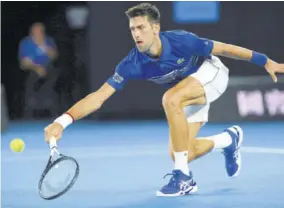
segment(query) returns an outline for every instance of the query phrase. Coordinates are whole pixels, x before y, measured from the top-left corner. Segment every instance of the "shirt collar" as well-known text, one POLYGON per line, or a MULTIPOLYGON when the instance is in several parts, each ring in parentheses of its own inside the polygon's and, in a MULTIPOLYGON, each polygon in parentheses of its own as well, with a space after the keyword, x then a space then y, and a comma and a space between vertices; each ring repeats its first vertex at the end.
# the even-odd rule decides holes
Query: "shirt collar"
POLYGON ((164 35, 160 33, 159 36, 161 40, 162 46, 162 53, 159 59, 155 59, 150 57, 145 53, 141 53, 141 54, 143 58, 146 62, 151 62, 162 61, 166 59, 171 53, 171 46, 169 41, 164 35))
POLYGON ((166 37, 162 34, 160 32, 160 37, 162 44, 162 53, 160 57, 160 60, 165 60, 171 53, 171 46, 169 41, 167 37, 166 37))

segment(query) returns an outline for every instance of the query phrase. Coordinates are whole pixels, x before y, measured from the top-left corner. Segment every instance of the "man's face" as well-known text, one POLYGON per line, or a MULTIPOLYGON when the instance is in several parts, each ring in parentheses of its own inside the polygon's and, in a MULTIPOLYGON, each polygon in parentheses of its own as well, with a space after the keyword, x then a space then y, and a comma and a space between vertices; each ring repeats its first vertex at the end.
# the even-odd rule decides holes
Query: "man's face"
POLYGON ((32 29, 32 35, 37 38, 43 38, 44 36, 44 29, 42 25, 38 24, 39 25, 34 25, 32 29))
POLYGON ((147 16, 140 16, 136 17, 130 18, 129 25, 131 32, 133 38, 139 51, 142 52, 147 52, 152 45, 154 40, 155 40, 155 37, 157 37, 159 33, 159 25, 157 24, 152 23, 149 21, 147 16))

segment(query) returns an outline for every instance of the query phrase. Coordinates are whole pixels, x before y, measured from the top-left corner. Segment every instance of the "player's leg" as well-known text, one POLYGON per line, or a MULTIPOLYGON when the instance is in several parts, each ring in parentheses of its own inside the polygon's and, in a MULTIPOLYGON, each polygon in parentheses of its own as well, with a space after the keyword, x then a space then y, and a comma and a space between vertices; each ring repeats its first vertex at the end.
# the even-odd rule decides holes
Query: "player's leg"
MULTIPOLYGON (((205 155, 214 149, 222 150, 226 157, 225 156, 226 162, 225 160, 227 174, 231 177, 236 177, 239 173, 241 166, 241 156, 239 151, 235 151, 235 154, 230 153, 234 148, 238 149, 242 143, 243 137, 242 129, 240 127, 236 126, 227 129, 223 132, 219 134, 211 136, 206 137, 202 137, 196 138, 197 134, 202 123, 189 123, 189 145, 194 144, 194 148, 191 151, 194 153, 188 155, 188 161, 189 163, 194 160, 200 157, 205 155), (231 157, 236 157, 235 159, 231 157), (233 165, 231 164, 233 160, 233 165)), ((170 154, 173 160, 175 160, 171 140, 169 142, 169 148, 170 154)))
POLYGON ((199 138, 195 141, 197 141, 196 145, 198 146, 200 145, 200 141, 210 140, 212 141, 214 145, 213 149, 221 149, 225 157, 225 163, 226 171, 229 177, 237 177, 241 169, 241 158, 240 149, 243 139, 243 133, 242 129, 238 126, 232 126, 232 127, 225 129, 224 132, 212 136, 201 138, 199 138))
MULTIPOLYGON (((189 106, 185 108, 187 119, 189 123, 196 122, 204 121, 208 121, 208 115, 210 103, 214 102, 217 99, 224 93, 227 87, 229 78, 229 71, 227 67, 221 62, 219 58, 213 56, 211 60, 205 61, 204 63, 197 72, 191 75, 191 76, 200 81, 202 85, 205 92, 206 98, 206 105, 196 112, 196 106, 189 106)), ((225 131, 216 135, 210 136, 202 139, 198 138, 195 143, 195 146, 203 146, 204 140, 212 140, 214 144, 214 149, 222 149, 225 157, 226 171, 230 177, 237 176, 240 170, 241 166, 241 157, 239 149, 241 145, 243 138, 243 133, 241 127, 235 126, 225 130, 225 131)), ((199 152, 196 152, 198 158, 199 152)), ((200 153, 202 156, 203 154, 201 151, 200 153)))
MULTIPOLYGON (((200 81, 204 89, 206 97, 207 105, 213 102, 221 96, 225 91, 227 87, 229 79, 229 71, 227 67, 221 62, 219 58, 213 56, 211 60, 205 61, 204 63, 197 72, 191 75, 191 76, 200 81)), ((241 157, 239 149, 243 140, 243 133, 241 128, 237 126, 232 127, 227 129, 223 132, 203 139, 198 138, 194 145, 199 146, 200 141, 208 140, 212 140, 214 144, 214 148, 218 149, 222 149, 225 157, 226 171, 230 177, 237 176, 240 170, 241 166, 241 157)), ((204 121, 208 121, 208 116, 209 108, 208 106, 207 112, 201 110, 194 114, 187 116, 189 122, 204 121)), ((189 106, 190 109, 194 106, 189 106)))
MULTIPOLYGON (((189 137, 189 143, 194 145, 194 152, 193 157, 188 158, 189 162, 202 156, 206 154, 211 151, 215 146, 216 148, 216 142, 218 146, 218 147, 223 148, 227 147, 231 142, 231 138, 223 137, 217 138, 213 137, 211 138, 214 138, 214 140, 210 139, 211 137, 205 138, 201 138, 197 139, 197 133, 195 136, 189 137)), ((196 123, 203 124, 205 124, 208 120, 208 115, 210 107, 210 104, 205 104, 207 105, 202 105, 188 106, 184 108, 184 110, 187 116, 188 125, 190 129, 193 129, 190 131, 194 131, 198 132, 202 125, 196 125, 196 123)))
POLYGON ((195 142, 195 138, 196 138, 203 124, 203 122, 196 122, 192 123, 188 123, 189 134, 188 135, 188 148, 189 152, 188 157, 188 162, 192 161, 193 160, 197 157, 197 155, 201 156, 202 154, 200 153, 204 152, 204 154, 212 149, 211 147, 211 143, 209 142, 204 143, 204 145, 200 146, 196 146, 195 142))
MULTIPOLYGON (((194 160, 206 154, 211 151, 214 147, 214 143, 213 140, 209 140, 207 139, 201 138, 198 140, 196 140, 198 133, 203 124, 203 122, 195 122, 193 123, 188 123, 189 132, 188 143, 189 148, 188 161, 189 163, 194 160), (193 147, 192 149, 192 145, 193 143, 193 147)), ((172 145, 171 139, 170 137, 169 144, 169 151, 172 159, 175 160, 174 155, 174 153, 172 145)))
MULTIPOLYGON (((207 105, 217 99, 226 89, 228 82, 228 70, 221 62, 218 58, 214 57, 212 61, 205 61, 198 71, 198 72, 187 78, 168 91, 163 98, 163 104, 169 124, 172 144, 174 152, 175 164, 175 171, 173 171, 172 177, 168 185, 164 186, 161 190, 157 192, 157 196, 173 196, 182 195, 192 190, 196 184, 192 179, 191 171, 187 176, 187 173, 186 163, 188 162, 188 151, 185 150, 186 142, 188 142, 187 149, 193 152, 193 156, 196 154, 194 146, 198 146, 202 144, 199 156, 205 154, 212 149, 212 142, 202 140, 196 144, 196 141, 189 139, 189 129, 185 124, 185 117, 181 110, 184 106, 207 105), (208 145, 208 149, 203 149, 204 145, 208 145), (185 191, 186 187, 189 191, 185 191)), ((238 147, 239 149, 241 138, 240 131, 233 132, 228 129, 227 131, 231 136, 233 140, 232 144, 228 148, 224 148, 224 152, 226 152, 226 164, 227 172, 230 165, 237 168, 230 168, 233 169, 238 170, 239 167, 234 156, 239 154, 238 147)), ((193 122, 199 122, 206 121, 201 119, 193 122)), ((202 112, 201 115, 206 115, 202 112)), ((207 117, 209 108, 208 106, 207 117)))
POLYGON ((188 149, 192 149, 193 146, 188 147, 188 140, 189 130, 188 125, 187 116, 184 111, 184 106, 189 104, 193 105, 198 104, 205 104, 206 102, 205 93, 199 81, 191 77, 187 77, 182 81, 172 88, 165 93, 163 97, 163 105, 168 122, 170 133, 171 138, 175 156, 175 169, 181 170, 184 174, 188 174, 189 171, 187 163, 188 153, 188 149))
POLYGON ((175 162, 174 163, 174 169, 171 175, 172 175, 170 182, 157 192, 157 196, 177 196, 184 195, 188 192, 192 192, 196 191, 197 187, 196 183, 193 180, 192 173, 189 169, 188 164, 188 158, 189 152, 194 155, 194 147, 192 143, 188 142, 189 132, 187 117, 183 109, 187 105, 192 105, 205 104, 206 102, 205 93, 201 84, 199 81, 192 77, 188 77, 179 83, 174 87, 167 91, 163 97, 163 105, 169 125, 170 133, 171 140, 174 151, 175 162))
MULTIPOLYGON (((205 92, 207 104, 203 105, 190 105, 185 107, 184 110, 187 116, 187 120, 189 123, 189 128, 194 128, 190 123, 194 123, 204 121, 204 122, 208 121, 208 116, 210 105, 210 103, 219 98, 223 94, 227 87, 228 79, 228 70, 217 57, 213 57, 213 59, 204 63, 197 73, 191 75, 202 83, 205 92)), ((194 137, 189 137, 189 143, 194 144, 195 148, 194 149, 196 158, 195 159, 207 153, 211 146, 215 149, 222 149, 225 155, 226 167, 227 172, 230 177, 237 176, 240 170, 241 166, 241 157, 239 149, 243 139, 243 133, 241 127, 232 127, 227 129, 222 133, 204 138, 198 138, 197 140, 191 141, 194 137)), ((189 157, 190 161, 195 158, 189 157)))

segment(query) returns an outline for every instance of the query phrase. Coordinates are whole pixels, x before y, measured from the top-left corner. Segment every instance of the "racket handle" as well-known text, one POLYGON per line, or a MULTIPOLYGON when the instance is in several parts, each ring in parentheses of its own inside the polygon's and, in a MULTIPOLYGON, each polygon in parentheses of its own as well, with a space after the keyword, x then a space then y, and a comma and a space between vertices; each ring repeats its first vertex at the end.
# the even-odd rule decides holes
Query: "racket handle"
POLYGON ((57 147, 56 137, 55 139, 55 137, 51 137, 49 141, 49 144, 51 149, 55 147, 57 147))

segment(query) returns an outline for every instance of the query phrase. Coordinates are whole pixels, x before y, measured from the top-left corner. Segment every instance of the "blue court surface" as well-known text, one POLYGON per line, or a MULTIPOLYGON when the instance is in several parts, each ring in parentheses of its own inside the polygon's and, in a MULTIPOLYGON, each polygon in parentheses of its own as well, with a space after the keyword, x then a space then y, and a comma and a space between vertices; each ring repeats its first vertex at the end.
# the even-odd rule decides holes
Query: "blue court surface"
MULTIPOLYGON (((2 133, 2 208, 105 208, 109 207, 126 208, 175 208, 188 207, 205 208, 209 207, 218 208, 254 208, 277 208, 284 207, 284 122, 264 123, 238 123, 244 130, 244 144, 242 148, 242 155, 243 161, 241 174, 236 178, 232 179, 226 176, 223 155, 218 151, 214 151, 202 158, 193 162, 190 166, 200 189, 195 195, 175 198, 157 198, 154 193, 169 180, 163 180, 164 175, 171 172, 173 164, 168 154, 168 127, 165 121, 102 122, 86 121, 81 121, 68 128, 59 144, 61 152, 76 158, 80 165, 80 174, 76 184, 69 192, 57 199, 50 201, 46 201, 40 198, 37 192, 37 183, 49 156, 49 146, 44 142, 43 129, 48 122, 15 122, 11 124, 7 132, 2 133), (27 143, 24 153, 13 153, 9 148, 10 139, 21 137, 27 143)), ((232 124, 208 124, 200 131, 200 136, 208 136, 221 132, 232 124)))

